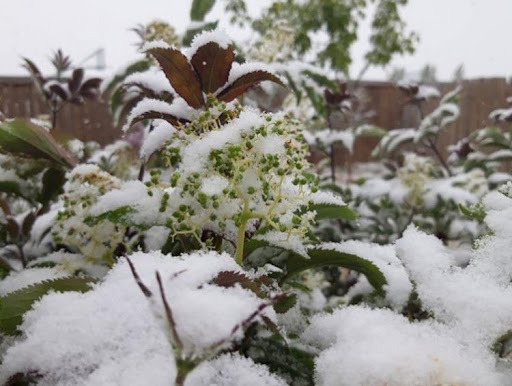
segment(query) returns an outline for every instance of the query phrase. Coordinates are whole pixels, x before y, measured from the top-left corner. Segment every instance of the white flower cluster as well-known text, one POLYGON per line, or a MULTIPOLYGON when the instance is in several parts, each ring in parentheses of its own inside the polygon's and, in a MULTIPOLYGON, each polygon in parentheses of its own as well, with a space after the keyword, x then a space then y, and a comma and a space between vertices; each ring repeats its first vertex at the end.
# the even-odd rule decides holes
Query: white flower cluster
POLYGON ((413 153, 406 153, 403 166, 397 171, 397 176, 404 185, 408 187, 409 191, 407 200, 412 207, 422 205, 426 182, 431 178, 433 170, 433 164, 429 158, 419 156, 413 153))
MULTIPOLYGON (((204 112, 195 120, 176 131, 165 147, 164 154, 169 164, 177 167, 171 178, 172 192, 163 195, 160 210, 164 212, 170 209, 172 214, 167 223, 175 236, 181 233, 193 234, 200 240, 202 231, 209 230, 231 241, 245 237, 245 233, 263 229, 278 232, 284 240, 304 237, 314 219, 314 213, 298 216, 297 211, 308 204, 311 196, 317 189, 315 176, 307 172, 309 164, 305 159, 308 150, 302 136, 299 124, 284 115, 262 114, 254 110, 214 103, 212 108, 204 112), (218 125, 219 115, 226 120, 223 125, 218 125)), ((147 183, 149 188, 161 184, 157 173, 153 172, 152 181, 147 183)))
POLYGON ((58 244, 62 244, 74 249, 84 257, 85 261, 112 265, 114 252, 121 243, 128 241, 127 246, 131 240, 126 240, 126 227, 112 222, 106 219, 98 222, 89 222, 91 207, 98 201, 99 197, 121 186, 121 180, 103 171, 97 165, 81 164, 72 170, 68 175, 68 181, 65 186, 63 195, 61 196, 62 206, 57 215, 56 221, 51 230, 54 241, 58 244))

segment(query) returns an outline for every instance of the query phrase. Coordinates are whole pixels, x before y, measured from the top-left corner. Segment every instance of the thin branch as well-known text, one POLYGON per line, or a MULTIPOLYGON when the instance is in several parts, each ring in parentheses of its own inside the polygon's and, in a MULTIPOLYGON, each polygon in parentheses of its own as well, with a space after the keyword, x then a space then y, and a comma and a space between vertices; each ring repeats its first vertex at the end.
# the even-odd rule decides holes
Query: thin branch
POLYGON ((161 278, 159 272, 156 272, 156 277, 159 287, 161 296, 164 306, 166 314, 172 333, 177 348, 181 350, 183 348, 183 344, 176 329, 176 323, 175 323, 172 311, 166 299, 164 289, 161 278))
POLYGON ((138 275, 132 262, 127 256, 126 259, 127 260, 131 270, 133 276, 136 282, 143 293, 147 298, 151 298, 154 294, 149 289, 142 281, 138 275))

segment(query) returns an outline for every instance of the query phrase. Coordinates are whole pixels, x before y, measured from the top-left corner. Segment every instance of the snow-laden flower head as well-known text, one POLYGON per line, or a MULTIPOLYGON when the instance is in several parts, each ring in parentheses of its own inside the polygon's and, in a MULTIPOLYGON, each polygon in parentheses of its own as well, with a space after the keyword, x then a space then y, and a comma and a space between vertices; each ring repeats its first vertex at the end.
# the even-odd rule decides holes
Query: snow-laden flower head
POLYGON ((299 123, 282 114, 263 114, 253 109, 215 105, 186 126, 177 130, 165 146, 164 156, 168 163, 176 168, 171 177, 171 185, 175 188, 162 203, 162 212, 170 208, 172 214, 167 223, 173 234, 190 233, 200 239, 203 231, 210 230, 234 242, 242 227, 251 234, 263 227, 281 233, 285 239, 297 236, 304 237, 315 216, 299 216, 295 213, 302 207, 308 205, 312 191, 316 191, 316 177, 307 172, 309 165, 306 159, 308 149, 303 140, 299 123), (229 114, 224 114, 226 121, 220 126, 217 116, 227 110, 229 114))
POLYGON ((397 171, 397 175, 403 184, 409 188, 408 202, 413 206, 419 206, 423 201, 423 195, 425 191, 425 184, 431 177, 433 170, 433 165, 430 159, 426 157, 419 156, 413 153, 407 153, 404 158, 404 165, 397 171))
POLYGON ((56 221, 52 228, 52 233, 54 240, 57 244, 65 245, 81 255, 84 260, 84 267, 93 262, 106 263, 110 266, 113 262, 113 254, 119 244, 123 242, 127 228, 106 220, 93 223, 88 222, 91 207, 96 203, 101 196, 121 186, 121 180, 101 170, 98 166, 90 164, 80 164, 68 173, 68 180, 64 187, 64 192, 60 198, 62 206, 57 215, 56 221))

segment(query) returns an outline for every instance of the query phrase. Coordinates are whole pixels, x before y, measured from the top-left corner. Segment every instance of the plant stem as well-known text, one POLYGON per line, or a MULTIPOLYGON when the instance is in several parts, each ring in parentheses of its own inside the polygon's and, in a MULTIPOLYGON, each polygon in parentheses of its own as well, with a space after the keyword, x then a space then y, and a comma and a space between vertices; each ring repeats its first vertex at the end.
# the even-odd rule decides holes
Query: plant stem
MULTIPOLYGON (((427 136, 426 138, 427 140, 427 147, 429 147, 433 152, 439 161, 450 177, 454 176, 450 168, 446 162, 443 158, 440 152, 435 143, 431 138, 427 136)), ((423 121, 424 117, 423 109, 422 108, 421 101, 420 101, 416 103, 420 117, 420 120, 423 121)))
MULTIPOLYGON (((145 161, 143 158, 139 171, 138 180, 142 182, 144 177, 145 169, 145 161)), ((154 125, 152 121, 147 132, 151 133, 153 131, 154 127, 154 125)))
POLYGON ((51 109, 51 126, 52 132, 54 128, 55 129, 57 121, 57 113, 58 111, 56 107, 56 103, 54 103, 51 109))
POLYGON ((337 182, 336 181, 336 172, 335 153, 335 149, 334 144, 331 144, 330 155, 330 161, 331 178, 333 183, 337 182))
POLYGON ((26 268, 27 264, 27 262, 24 253, 22 245, 16 244, 17 247, 19 252, 19 256, 22 263, 23 268, 26 268))
POLYGON ((241 223, 238 228, 237 237, 236 249, 235 260, 237 264, 242 265, 243 261, 243 257, 245 237, 245 231, 248 220, 253 217, 249 209, 249 203, 248 199, 244 199, 244 207, 241 218, 241 223))
POLYGON ((235 260, 237 264, 242 265, 243 261, 243 255, 245 236, 245 232, 246 226, 248 219, 244 220, 242 220, 242 222, 239 228, 238 227, 237 238, 236 249, 235 260))
POLYGON ((443 158, 432 139, 429 137, 427 137, 428 146, 434 153, 443 167, 451 178, 453 174, 450 168, 446 162, 443 158))

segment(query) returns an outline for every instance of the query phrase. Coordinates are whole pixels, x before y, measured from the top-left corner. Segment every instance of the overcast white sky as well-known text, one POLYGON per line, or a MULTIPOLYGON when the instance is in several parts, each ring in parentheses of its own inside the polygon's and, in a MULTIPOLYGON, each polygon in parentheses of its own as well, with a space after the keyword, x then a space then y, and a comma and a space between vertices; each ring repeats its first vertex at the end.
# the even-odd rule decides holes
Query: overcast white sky
MULTIPOLYGON (((181 33, 189 23, 188 11, 192 0, 0 0, 0 13, 2 17, 0 24, 0 75, 20 75, 25 73, 19 66, 21 55, 32 58, 38 63, 44 62, 51 51, 60 47, 78 62, 99 47, 105 47, 107 64, 110 69, 117 69, 134 58, 135 50, 132 44, 137 39, 128 29, 138 23, 146 23, 156 18, 168 21, 181 33)), ((415 55, 411 57, 398 58, 392 65, 404 66, 411 72, 418 70, 428 63, 436 66, 439 79, 450 79, 456 67, 463 62, 467 77, 509 76, 512 72, 512 55, 508 41, 512 11, 512 0, 409 0, 409 4, 402 14, 409 26, 420 34, 421 40, 415 55)), ((358 43, 354 49, 355 62, 352 70, 355 75, 363 63, 359 59, 364 55, 365 43, 358 43)), ((256 11, 271 0, 247 0, 252 11, 256 11)), ((374 69, 367 73, 367 78, 381 79, 386 76, 384 70, 374 69)), ((218 5, 207 19, 222 18, 222 9, 218 5)), ((367 37, 369 30, 367 26, 363 26, 361 32, 362 42, 367 37)))

